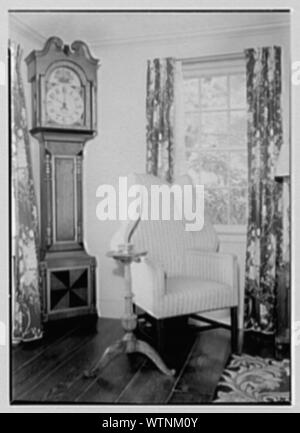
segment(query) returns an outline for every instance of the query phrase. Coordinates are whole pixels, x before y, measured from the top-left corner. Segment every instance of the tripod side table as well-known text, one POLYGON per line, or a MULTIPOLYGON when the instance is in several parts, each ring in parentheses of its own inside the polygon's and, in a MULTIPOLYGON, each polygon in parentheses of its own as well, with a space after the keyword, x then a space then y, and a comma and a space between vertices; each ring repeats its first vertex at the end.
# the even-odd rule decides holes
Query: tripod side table
POLYGON ((166 368, 167 367, 157 352, 147 342, 137 339, 134 333, 137 326, 137 317, 133 310, 133 296, 131 282, 131 271, 130 266, 133 261, 140 261, 141 257, 145 256, 147 252, 135 252, 132 244, 126 244, 118 251, 111 251, 107 253, 107 257, 112 257, 120 263, 124 265, 125 291, 125 295, 124 299, 125 303, 125 309, 124 316, 122 320, 122 325, 125 332, 124 337, 107 348, 95 367, 84 373, 85 377, 95 377, 99 371, 103 368, 112 360, 117 356, 124 353, 129 353, 138 352, 143 354, 150 358, 157 367, 162 372, 167 375, 172 376, 175 374, 175 370, 166 368))

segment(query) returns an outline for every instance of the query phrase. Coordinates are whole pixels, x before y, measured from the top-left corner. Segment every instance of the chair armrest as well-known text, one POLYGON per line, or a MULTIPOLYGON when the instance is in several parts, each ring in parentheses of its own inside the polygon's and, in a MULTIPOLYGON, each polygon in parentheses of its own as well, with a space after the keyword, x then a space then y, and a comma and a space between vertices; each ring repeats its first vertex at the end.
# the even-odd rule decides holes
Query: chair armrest
POLYGON ((186 275, 194 277, 198 277, 204 280, 210 280, 225 284, 233 288, 237 294, 239 285, 238 280, 238 263, 237 258, 234 254, 206 252, 198 250, 187 250, 186 254, 185 271, 186 275))
POLYGON ((134 294, 134 301, 143 308, 151 310, 157 301, 165 294, 166 280, 166 274, 161 266, 153 262, 148 258, 142 258, 140 262, 133 262, 131 266, 132 290, 134 294))

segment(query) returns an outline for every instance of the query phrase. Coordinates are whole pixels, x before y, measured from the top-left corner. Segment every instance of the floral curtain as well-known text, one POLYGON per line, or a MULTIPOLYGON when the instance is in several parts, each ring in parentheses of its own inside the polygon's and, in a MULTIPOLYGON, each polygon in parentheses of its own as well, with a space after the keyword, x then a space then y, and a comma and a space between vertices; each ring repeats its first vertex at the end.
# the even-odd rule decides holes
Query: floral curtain
POLYGON ((147 66, 147 85, 146 108, 146 120, 147 160, 146 169, 147 173, 156 175, 170 182, 173 180, 174 160, 174 78, 176 61, 170 57, 165 59, 159 59, 149 60, 147 66))
POLYGON ((248 159, 249 187, 248 222, 246 264, 245 301, 245 329, 258 331, 264 333, 274 333, 276 329, 276 316, 275 312, 276 300, 276 276, 283 257, 283 185, 275 180, 275 167, 283 139, 282 130, 281 95, 281 47, 265 47, 246 50, 247 92, 248 118, 248 159))
POLYGON ((31 162, 30 147, 30 139, 27 124, 25 98, 21 74, 21 60, 22 54, 20 46, 12 42, 10 46, 11 100, 11 132, 10 137, 11 141, 12 205, 12 226, 13 280, 12 301, 13 316, 12 337, 14 343, 21 341, 31 341, 42 337, 41 310, 39 285, 38 254, 38 217, 31 162))

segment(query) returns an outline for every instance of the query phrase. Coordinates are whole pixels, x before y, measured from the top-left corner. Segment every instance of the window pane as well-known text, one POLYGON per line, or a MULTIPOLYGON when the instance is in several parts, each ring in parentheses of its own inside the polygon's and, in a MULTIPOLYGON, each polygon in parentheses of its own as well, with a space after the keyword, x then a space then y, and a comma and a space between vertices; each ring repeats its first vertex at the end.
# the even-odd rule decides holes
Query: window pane
POLYGON ((237 152, 231 152, 230 157, 230 176, 231 184, 232 186, 245 187, 247 186, 247 155, 245 150, 245 152, 241 151, 237 152))
POLYGON ((230 147, 234 147, 244 149, 246 145, 246 137, 237 136, 231 135, 229 135, 228 138, 228 146, 230 147))
POLYGON ((207 152, 199 154, 198 165, 199 179, 201 184, 208 186, 226 186, 228 183, 228 154, 217 151, 215 152, 207 152))
POLYGON ((219 133, 219 134, 223 133, 227 133, 228 127, 227 112, 214 112, 206 113, 208 112, 203 113, 202 111, 201 120, 201 131, 208 134, 215 133, 219 133))
POLYGON ((199 80, 197 79, 187 79, 185 80, 184 81, 184 99, 185 111, 190 111, 197 110, 199 107, 199 80))
POLYGON ((212 77, 206 76, 208 77, 202 77, 200 82, 201 88, 201 104, 203 108, 227 108, 227 76, 218 76, 212 77))
POLYGON ((199 171, 200 161, 199 152, 196 150, 190 149, 186 149, 186 156, 187 168, 188 172, 193 179, 196 183, 200 183, 200 175, 199 171))
POLYGON ((210 217, 213 224, 229 224, 228 218, 229 204, 229 195, 228 190, 224 189, 219 189, 205 188, 205 213, 208 213, 210 217))
POLYGON ((191 148, 197 146, 198 137, 199 121, 199 115, 194 113, 186 113, 185 118, 185 142, 186 148, 191 148))
POLYGON ((246 130, 247 132, 246 125, 246 115, 245 110, 241 111, 231 111, 230 114, 230 131, 233 136, 244 137, 244 141, 246 138, 246 130))
POLYGON ((230 224, 235 224, 233 225, 241 224, 239 225, 246 224, 247 220, 247 189, 241 189, 235 188, 231 190, 231 196, 230 203, 231 201, 230 212, 230 224))
POLYGON ((224 147, 228 146, 228 139, 227 135, 223 134, 219 135, 215 134, 200 134, 199 137, 199 143, 201 147, 202 148, 206 148, 210 149, 224 147))
POLYGON ((231 108, 244 108, 246 105, 246 89, 245 76, 244 74, 241 74, 237 75, 231 75, 230 78, 230 104, 231 108))
POLYGON ((247 223, 247 190, 248 178, 247 155, 247 123, 246 100, 246 75, 238 70, 232 74, 225 74, 225 69, 222 76, 222 64, 218 63, 215 74, 207 75, 202 75, 200 64, 198 77, 184 80, 185 116, 185 143, 187 167, 187 171, 195 183, 205 185, 206 209, 210 214, 214 224, 221 224, 242 225, 247 223))
POLYGON ((200 178, 198 170, 194 168, 192 164, 187 167, 187 173, 191 178, 194 185, 198 184, 199 186, 200 182, 200 178))

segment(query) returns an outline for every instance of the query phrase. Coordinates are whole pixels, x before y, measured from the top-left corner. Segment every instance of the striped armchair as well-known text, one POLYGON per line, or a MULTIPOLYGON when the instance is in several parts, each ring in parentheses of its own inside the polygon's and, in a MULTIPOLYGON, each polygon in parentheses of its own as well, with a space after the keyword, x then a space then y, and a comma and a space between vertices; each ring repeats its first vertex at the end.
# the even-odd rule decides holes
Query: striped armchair
MULTIPOLYGON (((163 320, 170 317, 192 315, 198 313, 227 308, 231 308, 232 345, 234 352, 237 346, 237 323, 239 299, 238 280, 238 266, 236 256, 229 254, 218 253, 219 244, 217 235, 212 225, 206 217, 202 231, 186 231, 183 220, 159 220, 155 221, 147 220, 140 221, 132 237, 132 242, 137 250, 145 250, 149 254, 139 262, 131 265, 132 286, 135 304, 157 320, 158 340, 159 351, 163 349, 163 320)), ((149 188, 154 184, 162 184, 162 180, 150 175, 135 175, 131 181, 149 188)))

